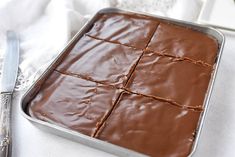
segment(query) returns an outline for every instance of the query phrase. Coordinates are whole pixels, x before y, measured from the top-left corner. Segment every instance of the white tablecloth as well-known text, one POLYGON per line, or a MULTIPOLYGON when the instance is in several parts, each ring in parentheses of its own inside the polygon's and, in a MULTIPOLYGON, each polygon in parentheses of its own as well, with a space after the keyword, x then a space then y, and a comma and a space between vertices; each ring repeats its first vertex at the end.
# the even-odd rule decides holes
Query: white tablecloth
MULTIPOLYGON (((32 2, 28 0, 22 0, 26 3, 22 4, 13 0, 16 3, 10 7, 12 11, 9 17, 13 17, 19 14, 19 19, 13 21, 9 18, 5 18, 6 23, 0 24, 0 41, 3 41, 2 35, 9 25, 20 33, 21 41, 21 52, 23 52, 23 56, 21 56, 21 63, 20 67, 24 77, 29 78, 33 71, 38 70, 34 68, 36 63, 43 69, 58 52, 77 30, 87 18, 91 14, 104 5, 108 5, 108 0, 102 0, 102 6, 101 3, 88 0, 67 1, 63 0, 41 0, 32 2), (87 3, 85 7, 77 13, 75 8, 83 3, 87 3), (27 15, 27 11, 31 13, 31 16, 27 15), (55 24, 58 24, 58 28, 54 28, 55 24), (39 55, 45 53, 47 57, 39 55), (46 6, 46 9, 38 9, 46 6), (55 52, 49 54, 44 52, 55 52), (31 57, 31 61, 26 59, 31 57), (20 4, 21 9, 18 8, 20 4)), ((205 123, 197 150, 194 157, 228 157, 235 156, 235 122, 234 124, 235 116, 235 65, 233 64, 235 60, 235 35, 226 34, 226 43, 214 89, 211 100, 210 107, 205 123)), ((111 155, 68 140, 42 131, 37 128, 24 118, 21 114, 19 101, 24 91, 19 91, 15 93, 13 105, 13 125, 13 157, 63 157, 67 156, 72 157, 110 157, 111 155)), ((182 13, 182 6, 178 4, 168 13, 176 17, 189 20, 193 17, 195 12, 189 18, 188 14, 182 13), (177 6, 181 13, 179 14, 177 10, 177 6), (187 15, 186 17, 180 15, 187 15)), ((0 8, 0 19, 8 11, 0 8)), ((186 3, 190 0, 177 0, 186 3)), ((196 3, 191 1, 195 10, 196 3)), ((0 60, 1 62, 1 53, 0 60)))

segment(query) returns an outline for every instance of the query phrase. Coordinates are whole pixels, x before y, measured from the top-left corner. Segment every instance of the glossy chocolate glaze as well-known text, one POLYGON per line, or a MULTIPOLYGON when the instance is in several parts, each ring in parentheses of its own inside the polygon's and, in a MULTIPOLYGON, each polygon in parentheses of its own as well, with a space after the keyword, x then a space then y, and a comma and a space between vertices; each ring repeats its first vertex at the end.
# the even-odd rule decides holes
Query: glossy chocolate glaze
POLYGON ((121 97, 113 112, 108 118, 96 136, 98 138, 105 141, 121 146, 149 155, 152 157, 185 157, 190 154, 191 149, 194 138, 194 133, 197 127, 198 120, 200 115, 200 112, 184 109, 175 106, 168 103, 137 95, 124 93, 121 97))
POLYGON ((135 16, 135 17, 122 14, 102 14, 99 19, 95 22, 93 27, 91 29, 87 34, 99 38, 117 42, 123 44, 131 46, 142 49, 144 49, 147 45, 159 22, 148 19, 145 17, 135 16))
POLYGON ((55 124, 75 130, 82 133, 90 136, 94 134, 96 129, 101 122, 103 117, 107 114, 112 107, 119 94, 119 91, 113 87, 100 84, 74 77, 70 76, 63 75, 55 71, 48 79, 42 87, 40 91, 34 99, 33 99, 29 105, 29 113, 32 117, 55 124))
POLYGON ((137 62, 143 52, 141 50, 137 50, 129 47, 117 44, 110 43, 99 40, 94 39, 87 36, 83 36, 79 41, 72 50, 63 61, 57 68, 57 70, 63 73, 74 75, 77 75, 83 78, 107 84, 115 85, 119 87, 123 87, 126 83, 126 82, 137 62))
POLYGON ((218 44, 213 38, 194 30, 188 28, 166 23, 146 16, 106 13, 99 16, 89 31, 79 40, 57 68, 53 74, 49 77, 36 96, 28 105, 29 115, 35 118, 75 130, 86 135, 94 137, 155 157, 186 157, 190 152, 194 141, 194 137, 200 114, 203 109, 203 103, 207 90, 218 48, 218 44))
POLYGON ((135 92, 164 98, 172 100, 185 107, 189 107, 202 108, 203 103, 204 99, 208 86, 211 74, 211 67, 205 67, 182 60, 179 60, 175 58, 169 57, 160 56, 155 53, 151 52, 146 52, 141 59, 130 79, 127 86, 128 89, 135 92))
POLYGON ((162 53, 170 54, 179 57, 186 57, 190 58, 194 60, 200 61, 211 64, 212 66, 215 62, 216 56, 216 54, 218 50, 218 46, 217 42, 213 38, 206 35, 198 31, 196 31, 191 29, 176 25, 164 23, 161 23, 158 27, 158 28, 153 37, 148 47, 148 49, 162 53))

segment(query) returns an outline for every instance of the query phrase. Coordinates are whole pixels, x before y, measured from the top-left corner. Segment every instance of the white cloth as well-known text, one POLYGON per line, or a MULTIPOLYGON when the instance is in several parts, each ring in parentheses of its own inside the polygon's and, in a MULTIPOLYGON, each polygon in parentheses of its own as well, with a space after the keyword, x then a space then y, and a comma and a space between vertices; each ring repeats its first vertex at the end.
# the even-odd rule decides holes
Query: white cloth
MULTIPOLYGON (((73 34, 79 30, 84 23, 85 19, 82 15, 75 11, 74 6, 72 1, 60 0, 38 0, 33 2, 30 0, 23 0, 19 1, 15 0, 12 0, 3 7, 0 11, 0 18, 1 22, 0 29, 0 41, 4 41, 5 37, 4 35, 7 29, 11 29, 16 31, 19 35, 20 39, 20 72, 19 81, 17 85, 18 88, 23 89, 31 84, 41 73, 48 65, 58 53, 66 44, 73 34)), ((2 50, 4 47, 2 44, 2 50)))
MULTIPOLYGON (((89 17, 101 8, 111 6, 152 13, 190 21, 194 21, 196 19, 200 9, 200 1, 190 0, 96 0, 39 0, 35 1, 29 0, 0 0, 0 68, 1 66, 3 50, 4 50, 5 30, 12 29, 19 33, 21 42, 20 79, 17 86, 19 91, 14 95, 13 110, 13 157, 62 157, 66 156, 73 157, 110 157, 112 155, 99 151, 40 130, 25 119, 20 113, 20 107, 19 102, 24 91, 40 74, 66 44, 71 37, 77 32, 89 17)), ((211 105, 195 157, 222 157, 227 157, 234 156, 235 138, 235 126, 234 119, 235 107, 233 103, 235 100, 234 96, 235 90, 235 78, 233 74, 235 73, 235 66, 232 64, 235 59, 234 48, 235 36, 228 35, 225 49, 211 101, 211 105)))

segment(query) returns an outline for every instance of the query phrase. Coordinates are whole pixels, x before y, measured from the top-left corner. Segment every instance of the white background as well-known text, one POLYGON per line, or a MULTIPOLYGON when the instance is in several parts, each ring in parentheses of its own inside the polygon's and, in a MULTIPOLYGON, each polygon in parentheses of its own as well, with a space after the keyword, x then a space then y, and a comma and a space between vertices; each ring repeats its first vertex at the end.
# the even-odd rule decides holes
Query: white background
MULTIPOLYGON (((5 30, 10 28, 15 30, 20 34, 21 42, 21 63, 20 67, 23 72, 25 77, 30 78, 33 72, 37 70, 36 67, 44 67, 59 51, 67 42, 71 37, 81 26, 87 17, 100 8, 107 6, 107 0, 96 1, 92 0, 79 0, 75 1, 71 0, 40 0, 36 1, 24 0, 19 1, 13 0, 7 0, 15 2, 8 7, 0 9, 0 43, 4 39, 3 35, 5 30), (76 11, 80 8, 80 12, 76 11), (80 7, 84 5, 86 7, 80 7)), ((225 47, 222 58, 210 104, 210 108, 208 113, 197 150, 194 157, 231 157, 235 156, 235 121, 235 67, 235 35, 227 32, 225 47)), ((13 107, 13 157, 92 157, 110 157, 111 155, 62 138, 42 131, 37 128, 24 118, 21 114, 19 101, 24 91, 19 91, 15 93, 13 107)), ((177 4, 179 8, 175 8, 171 10, 175 15, 180 12, 180 15, 173 16, 178 18, 183 17, 186 13, 181 11, 183 7, 187 12, 187 17, 181 19, 188 20, 192 20, 189 16, 190 10, 192 11, 199 6, 196 1, 189 0, 179 0, 176 2, 184 2, 184 6, 177 4), (193 5, 187 5, 191 1, 193 5)), ((0 55, 1 62, 1 54, 0 55)))

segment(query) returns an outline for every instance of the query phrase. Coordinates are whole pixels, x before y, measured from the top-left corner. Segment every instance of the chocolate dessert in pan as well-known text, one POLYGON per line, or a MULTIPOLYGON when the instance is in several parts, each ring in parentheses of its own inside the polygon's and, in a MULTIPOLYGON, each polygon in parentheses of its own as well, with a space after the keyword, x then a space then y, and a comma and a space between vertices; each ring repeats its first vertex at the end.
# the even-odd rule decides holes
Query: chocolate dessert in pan
POLYGON ((27 114, 33 118, 69 129, 100 140, 132 150, 153 157, 185 157, 191 154, 199 125, 201 122, 200 118, 205 109, 205 102, 208 92, 211 78, 214 73, 214 69, 220 48, 218 41, 215 37, 189 27, 172 23, 169 21, 139 14, 130 14, 123 12, 114 12, 100 13, 90 27, 76 42, 70 52, 65 55, 60 63, 46 79, 35 96, 27 103, 27 114))

